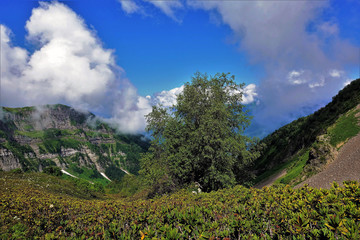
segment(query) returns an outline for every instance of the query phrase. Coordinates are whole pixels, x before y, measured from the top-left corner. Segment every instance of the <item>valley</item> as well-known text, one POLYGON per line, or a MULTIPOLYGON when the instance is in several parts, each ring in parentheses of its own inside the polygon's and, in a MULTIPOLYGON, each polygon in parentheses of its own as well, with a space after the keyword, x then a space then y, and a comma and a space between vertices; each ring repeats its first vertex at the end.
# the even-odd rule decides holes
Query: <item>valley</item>
POLYGON ((162 185, 150 186, 143 182, 141 155, 148 151, 149 143, 140 135, 128 135, 117 132, 110 125, 98 120, 92 113, 82 113, 63 105, 47 105, 39 110, 33 107, 25 108, 3 108, 3 117, 0 123, 0 213, 0 239, 244 239, 358 239, 360 227, 360 185, 358 181, 360 177, 360 128, 359 123, 360 107, 360 78, 342 90, 328 105, 309 116, 297 120, 281 128, 257 143, 254 148, 259 149, 259 154, 250 167, 251 173, 245 179, 244 186, 240 184, 215 191, 203 192, 198 182, 161 194, 153 195, 162 185))

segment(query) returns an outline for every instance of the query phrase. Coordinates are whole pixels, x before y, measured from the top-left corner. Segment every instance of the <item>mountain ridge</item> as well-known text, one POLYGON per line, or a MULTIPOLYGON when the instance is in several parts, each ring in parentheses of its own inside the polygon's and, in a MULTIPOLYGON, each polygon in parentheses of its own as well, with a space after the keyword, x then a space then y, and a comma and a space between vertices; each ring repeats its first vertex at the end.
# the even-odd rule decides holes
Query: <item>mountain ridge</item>
POLYGON ((126 171, 136 175, 139 168, 139 163, 140 153, 146 151, 148 143, 144 140, 142 135, 134 135, 122 134, 118 132, 108 124, 102 121, 93 114, 89 112, 81 112, 65 105, 57 104, 38 107, 11 108, 3 107, 0 122, 0 168, 7 171, 18 168, 31 171, 42 171, 47 167, 55 166, 69 172, 74 175, 79 177, 87 172, 88 178, 93 177, 99 179, 108 177, 113 180, 120 180, 126 171))
POLYGON ((263 147, 261 155, 254 163, 253 170, 257 177, 255 180, 255 186, 262 186, 262 183, 271 176, 280 176, 285 169, 287 170, 286 176, 279 177, 275 182, 294 185, 317 173, 322 171, 327 164, 335 159, 338 151, 341 144, 351 137, 355 136, 360 130, 357 125, 357 119, 355 116, 360 110, 356 108, 360 103, 360 79, 356 79, 344 88, 324 107, 306 117, 299 118, 291 123, 286 125, 269 135, 260 142, 259 146, 263 147))

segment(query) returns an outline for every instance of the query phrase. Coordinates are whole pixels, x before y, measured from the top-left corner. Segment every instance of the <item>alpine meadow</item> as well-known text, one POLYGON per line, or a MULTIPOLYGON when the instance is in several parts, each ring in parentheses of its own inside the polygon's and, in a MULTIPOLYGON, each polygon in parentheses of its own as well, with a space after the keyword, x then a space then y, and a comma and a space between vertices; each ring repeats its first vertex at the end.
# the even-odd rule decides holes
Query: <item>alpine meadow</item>
POLYGON ((360 239, 360 17, 360 2, 352 0, 251 1, 199 0, 52 0, 46 1, 0 0, 0 240, 37 239, 147 240, 154 239, 169 240, 302 239, 360 239))

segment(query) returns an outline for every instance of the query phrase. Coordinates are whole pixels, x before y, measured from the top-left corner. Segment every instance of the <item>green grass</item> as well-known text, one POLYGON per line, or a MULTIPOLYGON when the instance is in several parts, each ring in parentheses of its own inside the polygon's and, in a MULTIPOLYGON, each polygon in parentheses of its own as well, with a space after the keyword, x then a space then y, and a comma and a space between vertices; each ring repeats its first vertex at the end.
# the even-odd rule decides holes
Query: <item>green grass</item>
POLYGON ((62 145, 63 147, 68 148, 78 149, 82 146, 82 142, 72 138, 63 138, 61 139, 62 145))
POLYGON ((105 138, 109 138, 111 137, 110 134, 103 133, 95 131, 86 131, 85 133, 87 134, 85 135, 92 138, 97 137, 105 138))
POLYGON ((7 137, 5 132, 1 130, 0 131, 0 138, 6 138, 7 137))
POLYGON ((288 184, 294 179, 300 175, 309 158, 309 151, 308 149, 305 153, 300 156, 296 156, 294 162, 295 162, 293 167, 289 168, 286 175, 285 176, 281 178, 276 180, 275 183, 279 183, 288 184))
POLYGON ((360 131, 360 127, 358 124, 359 120, 355 115, 360 111, 358 110, 354 109, 352 110, 346 114, 342 115, 336 122, 334 126, 328 128, 328 134, 329 134, 331 138, 330 140, 330 144, 335 147, 339 144, 345 142, 349 139, 357 135, 360 131))
POLYGON ((294 162, 292 161, 291 160, 284 163, 280 164, 269 170, 260 175, 253 181, 254 183, 255 184, 260 183, 260 182, 265 180, 276 174, 280 173, 283 170, 289 167, 294 162))
POLYGON ((81 199, 85 199, 102 198, 101 194, 97 194, 86 189, 79 187, 75 182, 70 179, 65 179, 61 177, 57 177, 42 173, 27 172, 23 173, 0 172, 0 179, 6 179, 6 180, 12 188, 26 188, 27 186, 31 186, 37 190, 53 194, 59 196, 69 197, 73 197, 81 199))
POLYGON ((44 136, 44 131, 21 131, 17 130, 16 129, 15 134, 25 136, 32 138, 37 138, 42 139, 44 136))
POLYGON ((8 112, 15 114, 21 114, 25 112, 27 112, 34 111, 35 109, 35 107, 29 107, 15 108, 3 107, 3 111, 4 109, 7 113, 8 112))
POLYGON ((99 183, 105 186, 110 183, 107 179, 106 179, 95 169, 93 169, 85 167, 79 167, 75 164, 70 164, 70 166, 66 171, 72 174, 73 175, 85 180, 95 183, 99 183))
POLYGON ((288 169, 287 174, 283 177, 278 179, 273 183, 281 183, 286 184, 290 183, 290 181, 298 176, 301 172, 307 161, 309 157, 309 150, 308 150, 304 153, 305 150, 301 150, 301 151, 292 157, 291 159, 284 163, 280 164, 269 170, 260 175, 255 179, 254 183, 256 184, 269 178, 274 175, 279 173, 285 169, 288 169))
POLYGON ((46 130, 42 130, 24 131, 17 130, 16 129, 15 134, 25 136, 32 138, 44 139, 55 138, 59 136, 73 136, 77 134, 78 132, 75 130, 69 130, 65 129, 65 130, 52 129, 48 129, 46 130), (56 134, 54 133, 56 130, 56 134))

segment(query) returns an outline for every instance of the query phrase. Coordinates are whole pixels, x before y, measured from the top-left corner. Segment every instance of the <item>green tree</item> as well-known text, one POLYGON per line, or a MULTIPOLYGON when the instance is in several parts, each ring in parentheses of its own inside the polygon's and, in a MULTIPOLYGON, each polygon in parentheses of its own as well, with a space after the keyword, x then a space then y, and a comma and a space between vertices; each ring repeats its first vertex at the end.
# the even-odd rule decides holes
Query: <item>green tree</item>
POLYGON ((58 176, 62 176, 63 173, 62 173, 60 168, 55 166, 47 166, 49 167, 45 167, 43 171, 45 173, 50 174, 48 175, 58 176))
POLYGON ((204 74, 196 73, 192 79, 192 83, 186 83, 183 92, 177 96, 177 104, 170 109, 154 106, 152 111, 147 117, 148 126, 147 130, 151 133, 153 138, 148 153, 144 154, 141 160, 141 174, 148 184, 155 186, 155 190, 161 193, 170 191, 178 186, 180 187, 195 182, 200 183, 204 192, 232 186, 241 181, 246 167, 254 158, 255 154, 249 151, 254 143, 253 139, 243 136, 243 132, 250 123, 250 118, 241 103, 243 84, 236 84, 233 77, 226 74, 220 74, 210 77, 204 74))

